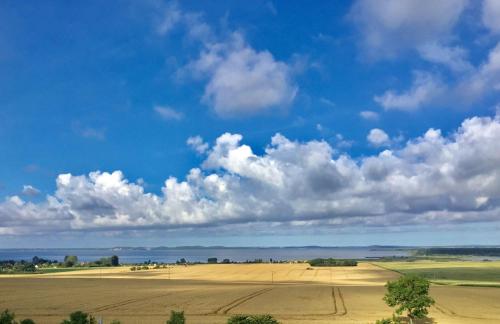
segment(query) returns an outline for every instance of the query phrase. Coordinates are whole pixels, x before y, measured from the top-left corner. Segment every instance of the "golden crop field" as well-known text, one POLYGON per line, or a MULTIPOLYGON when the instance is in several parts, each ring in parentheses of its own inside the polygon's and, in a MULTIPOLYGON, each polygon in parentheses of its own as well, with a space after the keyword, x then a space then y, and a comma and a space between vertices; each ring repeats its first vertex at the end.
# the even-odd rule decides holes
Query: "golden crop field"
MULTIPOLYGON (((58 323, 72 311, 81 310, 88 312, 107 323, 116 318, 125 324, 154 323, 164 323, 168 317, 170 310, 185 310, 188 323, 224 323, 231 314, 272 314, 283 323, 372 323, 377 319, 390 316, 393 311, 382 302, 385 281, 397 278, 399 274, 368 263, 361 263, 356 267, 311 268, 306 264, 247 264, 176 266, 166 269, 132 271, 125 267, 66 272, 38 275, 16 275, 0 277, 0 309, 9 308, 17 314, 19 319, 27 317, 33 318, 39 324, 58 323)), ((500 288, 432 286, 431 293, 438 303, 431 309, 430 316, 437 323, 500 323, 500 288)))

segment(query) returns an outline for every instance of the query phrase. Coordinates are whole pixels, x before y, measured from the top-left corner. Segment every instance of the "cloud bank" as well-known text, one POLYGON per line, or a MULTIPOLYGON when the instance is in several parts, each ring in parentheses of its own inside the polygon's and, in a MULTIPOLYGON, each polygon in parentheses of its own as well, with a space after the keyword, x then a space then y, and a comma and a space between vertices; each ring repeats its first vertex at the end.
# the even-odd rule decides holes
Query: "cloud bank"
MULTIPOLYGON (((445 223, 499 221, 500 206, 500 116, 491 117, 475 117, 465 120, 454 133, 445 136, 438 130, 430 129, 421 136, 410 140, 401 148, 384 150, 377 154, 356 159, 337 150, 324 141, 316 140, 305 142, 293 141, 279 134, 274 135, 262 155, 256 154, 252 148, 242 143, 242 135, 226 133, 217 138, 211 147, 202 150, 206 155, 200 167, 191 169, 183 181, 171 176, 165 181, 160 195, 146 192, 140 184, 128 181, 122 172, 92 172, 87 175, 60 174, 56 180, 57 190, 43 202, 33 203, 16 196, 7 197, 0 205, 0 234, 9 235, 37 232, 160 229, 225 226, 238 226, 243 224, 266 223, 301 226, 318 225, 339 227, 353 225, 376 226, 395 226, 415 224, 440 224, 445 223)), ((197 145, 203 141, 191 141, 197 145)))

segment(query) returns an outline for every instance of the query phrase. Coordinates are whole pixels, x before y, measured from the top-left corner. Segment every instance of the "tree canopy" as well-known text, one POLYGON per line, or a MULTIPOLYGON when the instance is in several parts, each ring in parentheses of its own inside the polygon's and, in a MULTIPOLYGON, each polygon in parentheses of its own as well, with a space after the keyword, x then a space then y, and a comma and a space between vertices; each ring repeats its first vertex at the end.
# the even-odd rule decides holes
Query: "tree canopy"
POLYGON ((415 318, 424 318, 428 313, 428 308, 435 303, 434 299, 429 296, 429 289, 430 285, 429 281, 421 277, 412 275, 401 276, 397 281, 388 282, 386 285, 387 291, 383 299, 391 307, 396 307, 395 312, 399 315, 406 311, 411 324, 415 318))

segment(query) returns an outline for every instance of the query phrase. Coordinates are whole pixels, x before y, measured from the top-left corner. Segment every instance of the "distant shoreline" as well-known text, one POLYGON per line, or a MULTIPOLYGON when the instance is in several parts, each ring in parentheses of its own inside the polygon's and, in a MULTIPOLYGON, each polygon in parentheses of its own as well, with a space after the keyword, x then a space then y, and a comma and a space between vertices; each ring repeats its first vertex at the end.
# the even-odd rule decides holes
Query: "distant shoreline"
POLYGON ((147 251, 156 250, 176 250, 199 249, 402 249, 407 250, 418 249, 441 248, 492 248, 500 248, 500 245, 431 245, 427 246, 395 245, 377 245, 355 246, 200 246, 195 245, 191 246, 160 246, 148 247, 136 246, 138 247, 130 246, 98 247, 64 247, 66 248, 40 247, 34 248, 30 247, 8 248, 0 248, 0 250, 51 250, 143 250, 147 251))

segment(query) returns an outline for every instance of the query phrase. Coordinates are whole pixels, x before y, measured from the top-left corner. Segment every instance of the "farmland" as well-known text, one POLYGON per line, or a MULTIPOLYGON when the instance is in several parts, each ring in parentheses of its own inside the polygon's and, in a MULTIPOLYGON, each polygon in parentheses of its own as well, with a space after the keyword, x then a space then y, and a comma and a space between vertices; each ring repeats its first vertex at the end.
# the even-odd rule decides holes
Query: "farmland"
MULTIPOLYGON (((108 323, 114 319, 120 319, 124 324, 147 323, 164 323, 170 310, 185 310, 188 323, 224 323, 231 314, 248 313, 253 314, 270 313, 283 323, 369 323, 383 317, 388 317, 393 311, 381 301, 385 291, 384 284, 398 277, 397 273, 369 263, 359 263, 358 267, 310 267, 306 264, 246 264, 175 266, 165 269, 130 271, 129 267, 106 268, 66 272, 26 275, 6 275, 0 277, 0 308, 10 308, 21 317, 31 317, 41 324, 56 323, 72 311, 81 310, 89 312, 108 323)), ((439 323, 499 323, 500 311, 496 301, 500 300, 500 289, 480 287, 431 286, 431 294, 438 303, 430 310, 430 318, 439 323)))
POLYGON ((426 278, 435 283, 442 284, 452 285, 491 286, 496 286, 500 287, 500 261, 447 261, 421 260, 412 262, 381 262, 376 265, 405 274, 415 274, 426 278))

